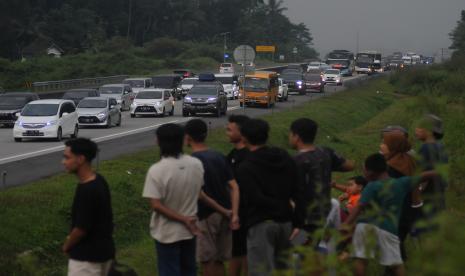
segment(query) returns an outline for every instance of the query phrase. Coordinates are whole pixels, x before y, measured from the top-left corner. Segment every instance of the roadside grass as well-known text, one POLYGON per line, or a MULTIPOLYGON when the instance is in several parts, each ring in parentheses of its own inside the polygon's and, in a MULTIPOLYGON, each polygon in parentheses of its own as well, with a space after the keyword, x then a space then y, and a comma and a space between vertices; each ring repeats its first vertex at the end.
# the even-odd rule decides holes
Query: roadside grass
MULTIPOLYGON (((464 123, 465 108, 460 105, 448 106, 446 102, 435 98, 407 97, 393 93, 393 88, 384 78, 367 82, 363 87, 355 88, 296 107, 291 110, 263 117, 271 124, 270 143, 277 146, 288 148, 287 139, 289 125, 297 117, 310 117, 319 123, 320 129, 317 139, 318 143, 332 147, 347 157, 356 160, 359 174, 360 166, 367 155, 379 151, 380 129, 386 125, 400 124, 412 130, 414 122, 427 111, 434 111, 444 119, 446 132, 445 142, 451 153, 451 161, 450 188, 448 192, 449 211, 445 221, 455 225, 446 232, 442 231, 434 237, 426 241, 423 248, 409 264, 409 271, 416 275, 433 275, 445 271, 451 276, 461 265, 456 241, 463 241, 463 227, 464 218, 464 208, 463 197, 465 190, 461 184, 465 172, 464 123), (439 265, 433 266, 421 266, 425 260, 439 265), (440 263, 447 263, 447 270, 440 270, 440 263), (431 255, 437 257, 433 261, 431 255), (446 244, 449 248, 441 247, 446 244)), ((8 275, 62 275, 66 268, 66 258, 60 252, 60 246, 69 229, 70 207, 76 181, 72 176, 62 174, 21 187, 0 191, 0 270, 8 275), (17 255, 28 250, 33 250, 32 254, 20 257, 17 255), (31 265, 38 274, 32 273, 31 265)), ((154 244, 148 233, 149 211, 147 202, 141 198, 141 194, 145 173, 149 166, 158 159, 158 151, 154 148, 138 153, 124 156, 114 160, 102 162, 99 167, 99 172, 107 178, 111 188, 115 221, 115 239, 117 247, 118 260, 135 268, 139 275, 155 275, 156 267, 154 244)), ((211 131, 208 142, 211 147, 224 153, 228 152, 231 148, 226 139, 223 129, 216 129, 211 131)), ((337 174, 336 178, 342 181, 350 175, 337 174)), ((347 266, 340 266, 343 270, 347 271, 347 266)))

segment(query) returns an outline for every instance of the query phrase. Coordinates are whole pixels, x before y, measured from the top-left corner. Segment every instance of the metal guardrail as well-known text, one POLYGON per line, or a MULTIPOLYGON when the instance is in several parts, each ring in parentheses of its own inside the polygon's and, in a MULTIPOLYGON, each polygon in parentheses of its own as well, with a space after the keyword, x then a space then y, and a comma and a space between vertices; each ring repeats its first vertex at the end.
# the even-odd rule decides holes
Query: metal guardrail
POLYGON ((34 92, 45 92, 62 91, 70 89, 79 88, 93 88, 98 87, 105 84, 114 83, 121 83, 125 79, 129 77, 128 75, 118 75, 114 76, 91 78, 76 79, 66 80, 52 81, 36 82, 32 83, 32 87, 34 92))

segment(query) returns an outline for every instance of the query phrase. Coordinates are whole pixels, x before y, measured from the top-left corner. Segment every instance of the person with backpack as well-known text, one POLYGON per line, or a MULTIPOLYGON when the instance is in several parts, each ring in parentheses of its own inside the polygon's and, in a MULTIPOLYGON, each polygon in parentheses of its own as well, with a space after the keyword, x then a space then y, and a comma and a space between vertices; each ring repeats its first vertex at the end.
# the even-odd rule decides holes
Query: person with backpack
POLYGON ((354 170, 354 163, 346 159, 339 155, 332 149, 315 145, 314 143, 318 128, 317 122, 307 118, 301 118, 296 120, 291 124, 289 136, 289 142, 290 146, 298 151, 294 158, 299 170, 300 180, 303 184, 304 189, 304 194, 307 205, 307 215, 304 229, 309 236, 309 241, 313 240, 311 236, 316 230, 324 227, 326 219, 331 209, 331 199, 330 195, 331 191, 332 175, 333 171, 347 172, 354 170))

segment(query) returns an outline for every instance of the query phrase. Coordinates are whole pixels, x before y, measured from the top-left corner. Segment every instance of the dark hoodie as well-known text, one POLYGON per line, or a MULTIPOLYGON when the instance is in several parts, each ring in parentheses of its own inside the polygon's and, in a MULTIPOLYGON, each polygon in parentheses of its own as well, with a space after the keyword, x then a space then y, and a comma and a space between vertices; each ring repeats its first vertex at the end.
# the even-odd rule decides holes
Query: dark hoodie
POLYGON ((292 221, 294 227, 301 228, 303 224, 305 216, 305 205, 302 196, 302 186, 299 182, 297 167, 294 161, 287 152, 278 148, 269 147, 265 146, 255 151, 249 153, 248 157, 239 167, 237 173, 237 178, 244 190, 244 194, 246 201, 245 211, 247 219, 245 223, 247 228, 264 221, 271 220, 278 222, 288 222, 292 221), (295 203, 295 208, 292 207, 291 200, 295 203))

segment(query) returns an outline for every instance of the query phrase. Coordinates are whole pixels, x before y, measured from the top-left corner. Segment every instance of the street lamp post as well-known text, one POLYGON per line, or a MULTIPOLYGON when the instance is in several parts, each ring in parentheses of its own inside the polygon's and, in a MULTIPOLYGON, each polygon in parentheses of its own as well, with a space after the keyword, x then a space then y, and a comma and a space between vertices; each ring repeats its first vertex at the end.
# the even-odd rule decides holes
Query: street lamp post
POLYGON ((226 58, 227 42, 226 44, 227 40, 227 35, 231 33, 229 32, 225 32, 218 34, 223 36, 223 43, 224 41, 223 50, 223 62, 226 62, 226 58))

